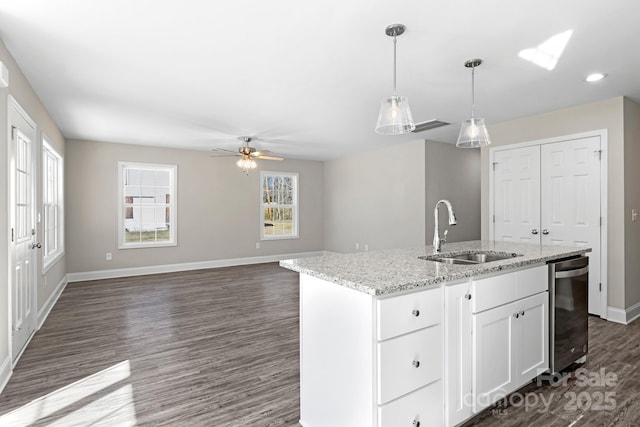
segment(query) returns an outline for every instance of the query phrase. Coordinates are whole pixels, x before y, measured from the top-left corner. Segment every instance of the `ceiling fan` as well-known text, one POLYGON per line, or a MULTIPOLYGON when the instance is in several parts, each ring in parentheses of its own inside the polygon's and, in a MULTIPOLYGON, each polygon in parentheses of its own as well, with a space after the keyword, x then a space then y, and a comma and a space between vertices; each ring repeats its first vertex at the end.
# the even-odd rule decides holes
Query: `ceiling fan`
POLYGON ((249 169, 254 169, 257 165, 254 159, 269 160, 274 160, 279 161, 284 160, 284 158, 270 155, 272 151, 264 150, 257 151, 255 147, 250 146, 250 142, 256 138, 246 136, 242 136, 237 138, 246 144, 239 147, 237 152, 231 150, 219 148, 213 148, 213 157, 241 156, 241 159, 236 163, 244 172, 248 174, 249 169))

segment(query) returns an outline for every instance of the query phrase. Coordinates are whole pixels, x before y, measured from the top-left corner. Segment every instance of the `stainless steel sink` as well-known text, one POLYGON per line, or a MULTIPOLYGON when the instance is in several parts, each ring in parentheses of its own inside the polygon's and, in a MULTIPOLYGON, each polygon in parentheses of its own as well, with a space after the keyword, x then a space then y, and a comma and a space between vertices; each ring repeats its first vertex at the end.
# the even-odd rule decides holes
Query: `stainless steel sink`
POLYGON ((467 265, 491 262, 522 256, 521 254, 513 253, 493 252, 488 251, 484 252, 476 252, 460 254, 439 254, 428 256, 421 256, 418 258, 426 260, 449 264, 456 264, 467 265))

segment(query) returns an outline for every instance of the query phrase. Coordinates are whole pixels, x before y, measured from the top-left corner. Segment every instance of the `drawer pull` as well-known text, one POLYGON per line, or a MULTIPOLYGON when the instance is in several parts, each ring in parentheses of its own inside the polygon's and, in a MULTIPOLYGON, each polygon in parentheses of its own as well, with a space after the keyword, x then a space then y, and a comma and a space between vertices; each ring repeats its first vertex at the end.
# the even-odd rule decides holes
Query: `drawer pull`
POLYGON ((471 300, 471 294, 465 294, 464 298, 468 300, 471 300))
POLYGON ((520 316, 524 316, 525 315, 525 311, 524 310, 520 312, 520 316))
POLYGON ((513 315, 516 319, 520 317, 520 314, 518 313, 516 313, 513 315))
POLYGON ((415 308, 412 312, 412 316, 413 315, 417 317, 420 315, 420 311, 416 309, 415 308))
POLYGON ((420 366, 420 362, 418 360, 414 360, 412 363, 413 366, 417 368, 420 366))
POLYGON ((415 427, 420 427, 420 421, 418 421, 414 419, 412 425, 415 427))

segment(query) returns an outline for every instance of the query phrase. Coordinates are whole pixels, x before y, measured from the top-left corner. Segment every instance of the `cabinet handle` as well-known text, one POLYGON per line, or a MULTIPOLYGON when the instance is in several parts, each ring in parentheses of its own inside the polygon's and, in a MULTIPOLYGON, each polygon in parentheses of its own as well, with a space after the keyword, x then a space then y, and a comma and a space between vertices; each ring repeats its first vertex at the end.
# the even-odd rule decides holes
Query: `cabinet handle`
POLYGON ((516 313, 513 315, 516 319, 520 317, 520 314, 518 313, 516 313))
POLYGON ((418 309, 414 309, 412 312, 412 316, 413 314, 416 318, 417 317, 420 315, 420 311, 418 309))
POLYGON ((548 235, 549 233, 550 232, 546 229, 543 229, 542 234, 544 235, 548 235))
POLYGON ((418 421, 414 419, 412 425, 415 427, 420 427, 420 421, 418 421))
POLYGON ((464 298, 468 300, 471 300, 471 294, 465 294, 464 298))
POLYGON ((532 229, 531 232, 531 234, 536 235, 538 234, 538 230, 536 229, 532 229))
POLYGON ((520 316, 524 316, 525 315, 525 311, 524 310, 520 312, 520 316))
POLYGON ((420 362, 416 360, 415 359, 412 363, 413 366, 417 368, 420 366, 420 362))

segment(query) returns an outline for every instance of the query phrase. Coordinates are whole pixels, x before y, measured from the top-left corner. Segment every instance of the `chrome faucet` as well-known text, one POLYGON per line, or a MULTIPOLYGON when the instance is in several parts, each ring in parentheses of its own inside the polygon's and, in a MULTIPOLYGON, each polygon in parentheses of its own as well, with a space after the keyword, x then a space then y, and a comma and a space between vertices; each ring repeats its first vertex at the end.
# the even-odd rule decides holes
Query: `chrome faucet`
POLYGON ((444 235, 442 239, 440 239, 439 234, 439 226, 438 209, 440 205, 444 203, 447 207, 448 211, 448 221, 449 225, 457 225, 456 217, 453 211, 451 203, 447 200, 444 199, 437 202, 434 209, 434 231, 433 246, 435 252, 441 252, 443 245, 446 241, 448 230, 444 230, 444 235))

